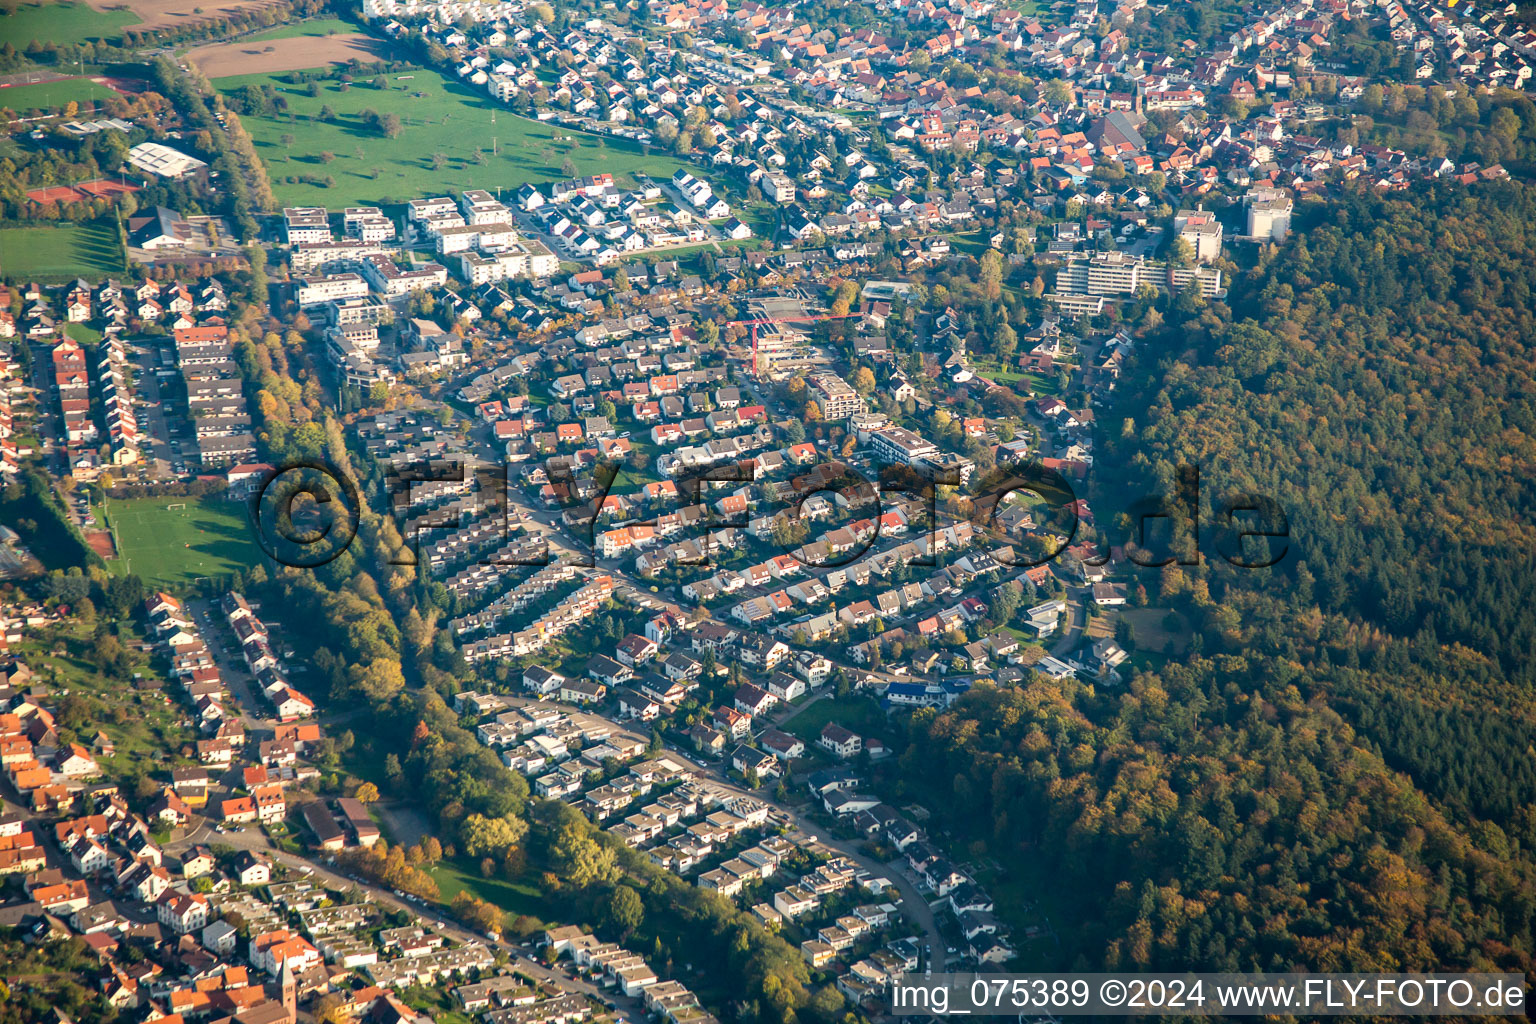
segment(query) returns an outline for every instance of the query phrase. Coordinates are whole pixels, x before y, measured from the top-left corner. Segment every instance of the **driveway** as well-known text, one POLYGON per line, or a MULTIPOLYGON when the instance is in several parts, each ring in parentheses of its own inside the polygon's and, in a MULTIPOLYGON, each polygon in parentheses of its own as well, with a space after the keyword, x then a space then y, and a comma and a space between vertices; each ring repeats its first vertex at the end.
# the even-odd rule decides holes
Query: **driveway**
POLYGON ((255 683, 243 658, 235 655, 225 641, 223 615, 205 599, 195 599, 188 602, 201 635, 218 665, 220 676, 240 707, 240 721, 248 731, 275 731, 276 720, 259 717, 254 711, 264 706, 258 699, 255 683))
POLYGON ((1088 586, 1067 586, 1067 603, 1068 629, 1051 647, 1050 654, 1058 658, 1073 651, 1080 642, 1087 621, 1086 603, 1091 592, 1088 586))
POLYGON ((145 446, 151 461, 148 471, 151 476, 170 475, 170 466, 181 457, 173 447, 164 407, 166 396, 158 375, 159 365, 156 349, 140 344, 132 349, 138 403, 134 408, 145 429, 145 446))

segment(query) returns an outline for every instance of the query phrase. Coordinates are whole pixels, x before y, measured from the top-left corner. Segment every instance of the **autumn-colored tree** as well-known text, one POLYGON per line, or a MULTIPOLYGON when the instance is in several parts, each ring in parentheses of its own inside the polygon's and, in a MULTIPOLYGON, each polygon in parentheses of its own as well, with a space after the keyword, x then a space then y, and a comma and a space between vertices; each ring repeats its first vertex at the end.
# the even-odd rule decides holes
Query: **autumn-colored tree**
POLYGON ((528 824, 520 818, 507 816, 492 818, 476 813, 467 816, 460 826, 459 835, 459 845, 466 855, 473 857, 486 856, 501 857, 528 832, 528 824))
POLYGON ((503 913, 497 907, 465 890, 461 890, 454 897, 451 903, 451 909, 455 916, 477 931, 484 933, 499 933, 503 926, 503 913))

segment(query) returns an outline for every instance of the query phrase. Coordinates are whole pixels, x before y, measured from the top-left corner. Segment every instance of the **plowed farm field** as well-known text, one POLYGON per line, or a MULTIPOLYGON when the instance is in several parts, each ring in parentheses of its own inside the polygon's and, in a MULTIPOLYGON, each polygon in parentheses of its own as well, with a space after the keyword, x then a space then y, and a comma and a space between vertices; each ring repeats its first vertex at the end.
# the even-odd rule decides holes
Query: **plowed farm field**
POLYGON ((341 64, 355 59, 369 62, 385 58, 387 54, 386 42, 360 33, 339 33, 334 35, 293 37, 275 41, 246 40, 205 46, 192 51, 189 56, 210 79, 240 75, 263 74, 320 67, 328 63, 341 64))
POLYGON ((183 27, 201 22, 225 19, 243 11, 282 6, 281 0, 232 0, 222 3, 209 3, 205 0, 92 0, 92 6, 101 11, 121 12, 128 11, 140 20, 131 27, 137 30, 159 29, 183 27))

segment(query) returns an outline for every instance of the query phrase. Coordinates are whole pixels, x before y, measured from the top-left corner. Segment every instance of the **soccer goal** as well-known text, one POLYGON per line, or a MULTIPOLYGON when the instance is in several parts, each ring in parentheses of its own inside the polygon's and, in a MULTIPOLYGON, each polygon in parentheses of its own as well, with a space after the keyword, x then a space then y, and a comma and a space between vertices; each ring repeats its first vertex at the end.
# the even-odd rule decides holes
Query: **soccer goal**
POLYGON ((167 511, 186 510, 186 503, 182 502, 183 503, 169 503, 166 507, 167 511))

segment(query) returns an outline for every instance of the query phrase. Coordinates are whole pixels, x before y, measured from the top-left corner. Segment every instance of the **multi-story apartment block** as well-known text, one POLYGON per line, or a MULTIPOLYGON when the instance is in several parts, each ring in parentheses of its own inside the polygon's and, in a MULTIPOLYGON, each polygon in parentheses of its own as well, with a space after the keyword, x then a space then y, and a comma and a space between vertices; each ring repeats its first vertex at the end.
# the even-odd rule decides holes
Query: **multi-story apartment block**
POLYGON ((857 392, 841 377, 829 370, 812 374, 809 381, 814 396, 826 420, 838 420, 845 419, 863 410, 864 404, 857 392))
POLYGON ((283 210, 287 240, 291 246, 303 243, 321 243, 330 242, 333 236, 327 211, 321 207, 296 207, 283 210))
POLYGON ((409 270, 403 269, 387 256, 379 255, 371 258, 364 264, 363 271, 364 276, 372 287, 388 296, 405 295, 417 290, 429 290, 445 286, 447 281, 447 269, 438 263, 420 264, 409 270))
POLYGON ((360 275, 347 273, 320 277, 302 278, 295 288, 295 299, 300 307, 310 307, 333 301, 367 297, 369 291, 368 284, 360 275))
POLYGON ((1190 246, 1195 258, 1202 263, 1212 262, 1221 255, 1223 240, 1223 227, 1214 214, 1201 208, 1194 211, 1180 212, 1175 218, 1175 230, 1180 238, 1190 246))
POLYGON ((871 446, 879 458, 887 462, 911 466, 922 464, 927 460, 940 454, 938 446, 912 431, 896 426, 889 426, 870 435, 871 446))
POLYGON ((368 259, 375 255, 382 255, 387 251, 379 241, 370 241, 360 238, 348 238, 324 242, 306 242, 295 245, 289 253, 290 270, 296 275, 309 275, 319 272, 328 272, 360 270, 368 259))
POLYGON ((356 207, 345 209, 343 217, 344 230, 347 235, 364 242, 374 243, 392 240, 396 237, 395 224, 376 207, 356 207))
POLYGON ((1070 256, 1058 276, 1057 291, 1064 295, 1107 297, 1133 296, 1143 286, 1149 286, 1160 292, 1184 288, 1194 281, 1205 298, 1218 298, 1224 295, 1222 272, 1217 268, 1205 266, 1187 267, 1172 267, 1123 252, 1103 252, 1070 256))
POLYGON ((1278 242, 1284 240, 1289 232, 1293 203, 1290 197, 1274 189, 1260 189, 1248 195, 1247 222, 1247 236, 1278 242))
POLYGON ((793 202, 795 195, 795 185, 793 179, 784 174, 767 174, 760 181, 760 188, 764 195, 778 203, 788 203, 793 202))
POLYGON ((483 253, 465 252, 459 255, 461 276, 468 283, 478 285, 511 279, 521 275, 539 279, 552 277, 559 269, 559 258, 540 242, 531 239, 517 240, 500 251, 483 253))
POLYGON ((457 216, 457 205, 451 198, 443 196, 409 201, 407 205, 407 215, 412 222, 423 224, 434 219, 457 216))

